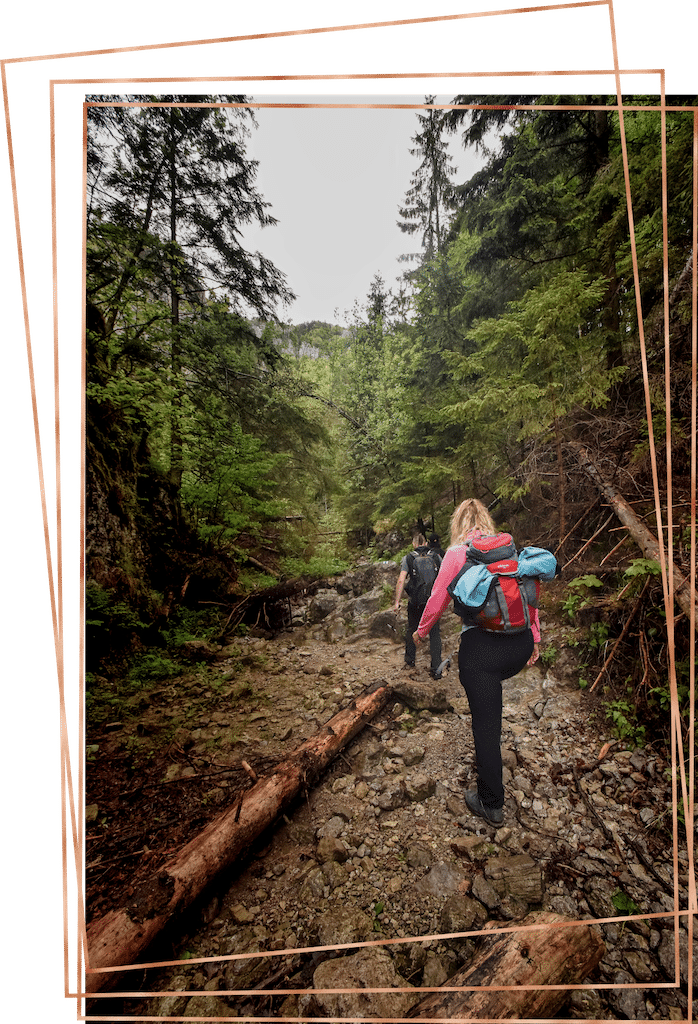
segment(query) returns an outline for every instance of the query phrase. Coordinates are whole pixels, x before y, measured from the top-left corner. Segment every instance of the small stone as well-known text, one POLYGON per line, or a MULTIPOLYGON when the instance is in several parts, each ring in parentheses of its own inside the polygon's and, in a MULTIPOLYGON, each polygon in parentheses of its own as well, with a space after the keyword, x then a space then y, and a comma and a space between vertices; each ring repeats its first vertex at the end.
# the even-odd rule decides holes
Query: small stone
POLYGON ((347 881, 348 875, 344 866, 335 860, 330 860, 322 865, 322 873, 331 891, 347 881))
POLYGON ((411 776, 407 781, 405 787, 407 796, 411 802, 421 802, 429 798, 436 791, 436 781, 422 773, 411 776))
POLYGON ((425 987, 441 987, 448 980, 448 973, 441 958, 435 953, 429 950, 423 971, 422 984, 425 987))
POLYGON ((433 862, 433 855, 431 851, 421 846, 416 845, 409 848, 407 852, 407 862, 410 867, 414 868, 429 867, 433 862))
POLYGON ((471 835, 451 841, 451 849, 459 856, 466 857, 472 861, 480 860, 492 854, 494 847, 487 841, 476 835, 471 835))
POLYGON ((451 814, 456 818, 462 818, 469 812, 463 799, 451 794, 446 799, 446 806, 450 814, 451 814))
POLYGON ((231 915, 237 924, 244 924, 252 922, 254 919, 254 915, 241 904, 239 904, 231 909, 231 915))
POLYGON ((323 864, 329 861, 335 861, 341 863, 345 862, 348 856, 346 849, 342 841, 334 837, 326 836, 319 841, 316 852, 319 862, 323 864))
POLYGON ((405 766, 410 767, 421 762, 424 758, 425 754, 425 748, 420 745, 414 745, 405 749, 405 750, 402 756, 405 766))
POLYGON ((318 829, 318 837, 320 838, 329 837, 334 838, 338 837, 343 830, 346 822, 339 816, 332 816, 327 822, 318 829))
POLYGON ((472 888, 472 894, 489 910, 494 911, 500 906, 500 897, 492 886, 483 876, 478 874, 473 881, 472 888))
POLYGON ((537 903, 541 901, 544 892, 542 871, 540 867, 530 856, 523 854, 510 857, 493 858, 487 861, 485 872, 496 891, 502 896, 508 895, 522 900, 528 903, 537 903))
POLYGON ((449 892, 457 892, 466 880, 465 874, 461 866, 448 862, 438 862, 415 884, 415 891, 428 894, 439 895, 449 892))
POLYGON ((632 951, 625 952, 624 958, 631 973, 639 981, 649 982, 655 976, 651 966, 651 961, 646 952, 644 955, 638 952, 632 951))

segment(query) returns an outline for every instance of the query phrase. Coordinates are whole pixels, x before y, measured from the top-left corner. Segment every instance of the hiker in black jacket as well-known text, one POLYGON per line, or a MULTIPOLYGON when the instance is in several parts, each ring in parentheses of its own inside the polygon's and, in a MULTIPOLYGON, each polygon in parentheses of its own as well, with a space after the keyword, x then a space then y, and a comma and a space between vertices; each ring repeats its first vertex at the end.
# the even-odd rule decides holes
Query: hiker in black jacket
MULTIPOLYGON (((421 533, 414 535, 412 543, 414 550, 406 555, 402 560, 395 593, 394 611, 398 613, 405 582, 408 596, 407 616, 408 620, 405 644, 405 665, 409 668, 415 667, 416 648, 413 638, 413 634, 419 623, 422 613, 431 593, 431 589, 441 563, 439 555, 429 549, 425 538, 421 533)), ((438 670, 441 663, 441 641, 439 628, 437 623, 430 633, 430 647, 431 665, 430 674, 434 678, 438 678, 438 670)))

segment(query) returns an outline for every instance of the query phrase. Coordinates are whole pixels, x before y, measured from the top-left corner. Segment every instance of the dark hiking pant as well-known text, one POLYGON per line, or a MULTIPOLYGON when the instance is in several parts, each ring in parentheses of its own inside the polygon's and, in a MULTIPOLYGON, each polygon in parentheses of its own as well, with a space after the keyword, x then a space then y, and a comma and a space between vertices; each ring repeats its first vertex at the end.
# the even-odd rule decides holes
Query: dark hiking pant
MULTIPOLYGON (((419 624, 425 606, 417 607, 408 602, 407 609, 407 631, 405 645, 405 663, 415 665, 416 648, 412 636, 419 624)), ((433 672, 437 671, 441 663, 442 657, 442 650, 439 624, 438 622, 432 627, 429 637, 431 661, 431 668, 433 672)))
POLYGON ((502 681, 515 675, 525 666, 533 651, 534 642, 531 630, 520 633, 489 633, 476 627, 462 632, 459 650, 459 675, 470 705, 477 769, 477 790, 483 806, 495 809, 502 808, 504 801, 504 791, 502 781, 501 737, 502 703, 502 681))

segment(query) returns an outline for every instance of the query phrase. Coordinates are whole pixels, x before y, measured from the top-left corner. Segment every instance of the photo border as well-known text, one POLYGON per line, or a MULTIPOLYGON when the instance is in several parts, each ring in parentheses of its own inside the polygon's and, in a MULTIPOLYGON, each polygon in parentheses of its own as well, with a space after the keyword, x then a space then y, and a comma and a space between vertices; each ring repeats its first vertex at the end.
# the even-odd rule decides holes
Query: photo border
MULTIPOLYGON (((51 253, 51 283, 52 391, 54 488, 53 493, 53 522, 49 512, 48 489, 42 455, 43 450, 38 389, 30 380, 30 399, 34 424, 35 447, 37 460, 43 540, 46 559, 47 588, 57 680, 60 697, 59 703, 62 713, 59 719, 59 769, 62 800, 60 839, 61 877, 61 928, 64 955, 70 944, 65 930, 69 912, 66 894, 70 892, 69 841, 73 840, 73 869, 78 886, 81 887, 82 851, 82 818, 78 811, 83 806, 77 794, 82 792, 82 767, 84 756, 84 735, 80 734, 77 765, 72 759, 70 728, 68 709, 64 705, 66 674, 66 641, 64 617, 64 566, 63 562, 64 544, 62 508, 64 503, 61 434, 60 382, 60 336, 58 318, 59 303, 58 282, 59 277, 57 225, 57 181, 56 148, 57 134, 54 102, 49 101, 50 163, 50 191, 49 198, 51 253), (51 524, 53 528, 53 540, 51 536, 51 524)), ((278 85, 280 81, 327 85, 332 83, 354 81, 397 82, 403 90, 408 82, 416 81, 429 83, 462 78, 468 80, 495 81, 534 77, 538 82, 547 78, 562 79, 586 74, 598 78, 608 71, 614 79, 619 102, 618 111, 621 120, 623 108, 622 99, 622 78, 632 75, 656 75, 661 99, 660 108, 642 108, 646 110, 661 110, 663 124, 667 110, 665 88, 665 74, 662 69, 621 69, 617 32, 610 32, 613 55, 613 69, 552 71, 548 76, 545 72, 461 73, 389 73, 355 76, 340 75, 284 76, 245 76, 244 81, 254 89, 266 79, 267 84, 278 85)), ((322 27, 316 30, 290 30, 278 34, 268 33, 213 39, 157 44, 162 49, 180 49, 184 46, 196 45, 205 46, 254 41, 278 35, 288 38, 304 35, 316 36, 338 32, 377 31, 389 28, 404 27, 406 19, 384 20, 379 23, 359 23, 353 25, 322 27)), ((157 46, 146 45, 126 48, 101 48, 97 51, 78 51, 65 54, 40 54, 35 57, 9 58, 2 62, 2 93, 6 132, 10 142, 8 149, 12 161, 12 133, 9 100, 9 80, 7 69, 20 64, 51 59, 73 59, 86 55, 113 55, 119 52, 151 52, 157 46)), ((23 271, 24 247, 21 226, 19 197, 15 165, 12 189, 13 214, 20 268, 19 273, 20 299, 22 303, 28 366, 32 366, 33 356, 32 323, 29 305, 26 263, 23 271)), ((490 16, 513 16, 537 12, 606 8, 610 21, 615 14, 613 4, 602 0, 587 2, 540 5, 534 8, 522 8, 489 12, 472 12, 467 16, 452 15, 462 20, 490 16)), ((671 716, 673 725, 672 734, 672 749, 673 769, 672 773, 674 844, 674 890, 678 885, 675 858, 677 854, 677 772, 675 768, 675 746, 679 727, 678 702, 674 703, 675 691, 675 675, 672 684, 671 716)), ((668 616, 667 623, 672 620, 672 585, 671 574, 662 558, 662 577, 668 616)), ((49 89, 55 100, 55 89, 59 86, 79 86, 79 80, 65 79, 50 79, 49 89)), ((424 18, 407 19, 410 26, 433 24, 444 17, 428 16, 424 18)), ((695 244, 694 240, 694 268, 693 291, 694 315, 694 381, 695 377, 696 284, 695 273, 695 244)), ((685 775, 681 780, 686 806, 693 808, 693 783, 689 787, 688 801, 685 775)), ((684 913, 689 913, 689 922, 695 912, 695 886, 694 882, 690 911, 673 911, 675 920, 684 913)), ((658 522, 661 526, 661 509, 658 500, 656 466, 652 466, 655 483, 655 500, 658 522)), ((695 110, 694 115, 694 225, 696 188, 695 181, 696 153, 695 110)), ((666 353, 669 358, 668 337, 668 313, 665 300, 665 325, 666 353)), ((664 180, 662 191, 664 228, 666 228, 666 189, 664 180)), ((669 541, 668 550, 668 567, 671 568, 670 517, 667 525, 669 541)), ((84 415, 84 361, 81 377, 81 400, 84 415)), ((84 502, 84 465, 80 473, 81 498, 84 502)), ((668 284, 665 246, 664 267, 666 300, 668 284)), ((66 990, 66 996, 80 999, 83 993, 66 990)), ((141 86, 151 88, 152 78, 138 81, 141 86)), ((81 358, 84 360, 84 325, 81 324, 82 352, 81 358)), ((103 80, 90 79, 90 88, 103 84, 103 80)), ((636 275, 636 294, 640 302, 639 279, 636 275)), ((78 628, 82 628, 82 602, 80 608, 78 628)), ((81 415, 81 440, 84 440, 84 423, 81 415)), ((695 473, 695 432, 694 428, 694 449, 692 465, 695 473)), ((643 319, 639 309, 640 330, 643 335, 643 319)), ((695 594, 695 566, 693 566, 692 585, 695 594)), ((634 271, 637 275, 637 257, 634 250, 634 271)), ((80 703, 79 714, 81 723, 84 709, 80 703)), ((691 528, 695 531, 695 505, 691 528)), ((190 82, 187 78, 177 78, 178 83, 190 82)), ((631 229, 631 241, 635 245, 635 232, 631 229)), ((667 405, 667 425, 670 429, 669 410, 667 405)), ((84 579, 84 567, 81 561, 81 579, 84 579)), ((80 944, 84 942, 84 934, 77 937, 80 944)), ((595 922, 573 922, 577 926, 595 922)), ((608 921, 627 921, 626 917, 608 921)), ((628 214, 631 215, 631 200, 628 204, 628 214)), ((621 138, 624 146, 624 131, 621 130, 621 138)), ((607 986, 612 987, 648 987, 639 986, 607 986)), ((414 941, 424 941, 424 937, 418 937, 414 941)), ((689 942, 689 958, 693 951, 689 942)), ((648 424, 651 431, 652 421, 650 416, 648 424)), ((173 84, 174 79, 168 78, 168 84, 173 84)), ((627 172, 626 155, 623 164, 627 172)), ((100 1019, 89 1015, 88 1020, 100 1019)), ((579 987, 588 988, 597 986, 584 985, 579 987)), ((125 1019, 136 1020, 141 1018, 130 1017, 125 1019)), ((665 143, 665 132, 663 132, 663 147, 665 143)), ((685 113, 692 108, 682 108, 685 113)), ((630 187, 626 176, 626 188, 630 187)), ((695 497, 695 474, 693 491, 695 497)), ((485 988, 501 986, 478 986, 485 988)), ((135 78, 128 81, 136 84, 135 78)), ((666 477, 670 485, 670 474, 666 477)), ((265 1018, 251 1018, 259 1021, 265 1018)), ((340 104, 345 105, 365 105, 361 104, 340 104)), ((690 772, 694 768, 691 761, 690 772)), ((122 966, 118 970, 128 969, 122 966)), ((247 1018, 229 1018, 240 1020, 247 1018)), ((177 962, 166 962, 170 965, 177 962)))

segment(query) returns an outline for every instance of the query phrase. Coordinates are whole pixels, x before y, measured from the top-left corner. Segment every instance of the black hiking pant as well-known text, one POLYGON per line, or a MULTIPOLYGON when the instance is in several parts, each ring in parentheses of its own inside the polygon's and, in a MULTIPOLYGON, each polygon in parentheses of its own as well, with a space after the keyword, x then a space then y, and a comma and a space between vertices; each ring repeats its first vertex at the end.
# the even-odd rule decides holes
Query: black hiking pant
POLYGON ((502 681, 515 675, 524 667, 533 652, 534 642, 531 630, 520 633, 490 633, 475 627, 462 632, 459 650, 459 678, 469 700, 476 758, 478 792, 482 805, 497 810, 504 804, 504 790, 502 782, 501 737, 502 703, 502 681))
MULTIPOLYGON (((419 607, 408 602, 407 609, 407 631, 405 645, 405 662, 410 665, 415 665, 416 649, 413 639, 413 635, 419 624, 425 605, 419 607)), ((431 670, 435 673, 438 669, 442 660, 442 650, 439 623, 437 621, 432 628, 429 635, 431 662, 431 670)))

